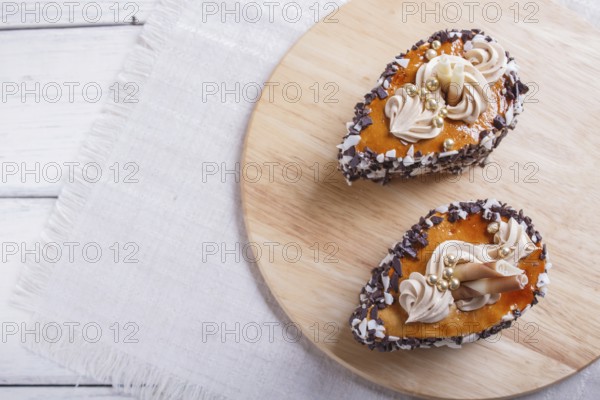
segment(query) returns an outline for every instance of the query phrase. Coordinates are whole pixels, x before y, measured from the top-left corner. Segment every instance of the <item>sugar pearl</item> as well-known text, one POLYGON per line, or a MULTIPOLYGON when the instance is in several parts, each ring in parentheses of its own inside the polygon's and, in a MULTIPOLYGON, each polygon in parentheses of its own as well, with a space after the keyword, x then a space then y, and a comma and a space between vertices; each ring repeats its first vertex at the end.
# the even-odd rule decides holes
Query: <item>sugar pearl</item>
POLYGON ((436 110, 438 106, 438 101, 433 98, 429 98, 431 99, 427 99, 425 106, 426 109, 431 111, 435 111, 436 110))
POLYGON ((427 276, 427 283, 432 286, 433 286, 438 282, 438 278, 437 275, 432 274, 427 276))
POLYGON ((455 145, 455 143, 453 139, 448 138, 448 139, 445 140, 443 146, 444 146, 444 150, 447 151, 452 150, 455 145))
POLYGON ((499 253, 500 257, 505 258, 509 256, 511 252, 511 249, 508 247, 503 247, 499 249, 499 253))
POLYGON ((428 49, 425 54, 425 57, 429 60, 430 60, 438 56, 438 54, 436 50, 432 49, 428 49))
POLYGON ((456 278, 452 278, 450 279, 449 288, 451 290, 455 290, 459 288, 460 286, 460 281, 456 278))
POLYGON ((487 232, 491 234, 494 234, 498 232, 500 228, 500 224, 497 222, 491 222, 487 227, 487 232))
POLYGON ((453 275, 454 273, 454 269, 450 267, 446 267, 448 268, 444 268, 443 273, 444 278, 450 279, 453 275))
POLYGON ((455 254, 449 254, 444 257, 444 264, 447 266, 452 266, 456 264, 458 260, 455 254))
POLYGON ((411 96, 409 97, 413 97, 418 93, 418 89, 417 86, 411 83, 404 85, 407 95, 411 96))
POLYGON ((436 285, 437 289, 442 292, 447 290, 449 286, 449 282, 447 280, 443 279, 441 280, 439 280, 436 285))
POLYGON ((431 78, 426 81, 426 85, 427 89, 433 92, 434 91, 438 90, 440 86, 439 80, 435 78, 431 78))

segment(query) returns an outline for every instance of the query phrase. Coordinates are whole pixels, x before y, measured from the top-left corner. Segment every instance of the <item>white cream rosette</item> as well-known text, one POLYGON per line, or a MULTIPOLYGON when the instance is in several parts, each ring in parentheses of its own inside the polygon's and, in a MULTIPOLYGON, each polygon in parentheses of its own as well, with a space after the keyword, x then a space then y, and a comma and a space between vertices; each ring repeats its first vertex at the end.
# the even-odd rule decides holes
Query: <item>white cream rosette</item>
POLYGON ((504 74, 507 68, 507 57, 504 48, 498 43, 493 41, 489 42, 481 37, 477 37, 472 40, 469 50, 465 49, 464 58, 477 68, 482 74, 488 83, 492 84, 498 81, 504 74))
POLYGON ((410 97, 402 87, 396 91, 395 95, 390 97, 385 106, 385 114, 390 120, 390 132, 397 137, 407 142, 414 143, 423 139, 429 139, 437 136, 441 131, 441 127, 435 127, 432 122, 432 119, 435 115, 435 111, 424 109, 424 105, 419 96, 410 97))
POLYGON ((472 64, 467 60, 459 56, 441 55, 433 59, 419 68, 416 79, 418 85, 425 88, 427 80, 435 77, 441 85, 433 94, 439 102, 445 104, 448 113, 447 118, 455 120, 462 120, 468 124, 475 122, 488 106, 488 101, 486 92, 487 82, 482 73, 472 64))
POLYGON ((473 40, 466 43, 464 57, 443 54, 433 58, 428 62, 423 64, 417 72, 416 83, 418 87, 425 88, 428 80, 435 78, 439 83, 439 88, 429 95, 437 100, 438 106, 436 110, 427 110, 424 106, 424 99, 417 95, 413 97, 407 95, 406 91, 401 88, 392 96, 388 100, 385 107, 385 114, 390 120, 390 132, 397 137, 409 143, 414 143, 420 140, 433 138, 439 135, 443 127, 434 125, 432 120, 443 106, 447 109, 447 118, 454 120, 461 120, 468 124, 472 124, 487 110, 489 103, 487 96, 488 87, 498 81, 507 70, 507 56, 502 46, 496 42, 487 42, 483 36, 476 36, 473 40))

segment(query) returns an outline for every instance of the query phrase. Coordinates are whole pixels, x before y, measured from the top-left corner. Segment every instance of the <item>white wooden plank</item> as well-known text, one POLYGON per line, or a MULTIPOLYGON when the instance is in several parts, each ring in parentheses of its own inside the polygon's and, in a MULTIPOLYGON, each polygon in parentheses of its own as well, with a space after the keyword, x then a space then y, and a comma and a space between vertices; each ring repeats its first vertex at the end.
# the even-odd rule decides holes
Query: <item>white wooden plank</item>
POLYGON ((131 399, 131 397, 117 395, 113 394, 113 390, 109 387, 0 387, 0 398, 14 400, 80 400, 84 399, 119 400, 131 399))
POLYGON ((83 1, 59 0, 7 0, 0 3, 0 29, 47 28, 128 24, 136 23, 140 24, 146 21, 149 14, 154 7, 156 0, 87 0, 83 1))
MULTIPOLYGON (((19 254, 10 257, 7 251, 2 251, 2 262, 0 270, 0 332, 0 385, 33 384, 78 384, 95 383, 91 380, 79 377, 63 368, 24 349, 21 345, 20 335, 7 335, 13 322, 19 325, 27 320, 26 314, 9 306, 8 302, 21 269, 19 261, 19 254), (2 339, 2 330, 6 338, 2 339)), ((7 249, 10 244, 36 240, 54 204, 55 199, 0 199, 0 241, 3 245, 2 249, 7 249)), ((0 389, 0 398, 11 398, 2 395, 4 390, 0 389)))
MULTIPOLYGON (((57 196, 60 184, 56 180, 60 173, 64 177, 69 175, 68 162, 74 162, 81 140, 97 118, 106 101, 114 101, 116 77, 128 53, 133 46, 141 30, 142 26, 121 26, 115 27, 13 31, 0 31, 0 81, 2 86, 0 90, 0 142, 0 197, 15 196, 57 196), (95 99, 97 93, 101 92, 102 98, 95 99), (27 174, 27 170, 35 172, 27 174)), ((129 90, 135 90, 137 83, 132 81, 129 90)))

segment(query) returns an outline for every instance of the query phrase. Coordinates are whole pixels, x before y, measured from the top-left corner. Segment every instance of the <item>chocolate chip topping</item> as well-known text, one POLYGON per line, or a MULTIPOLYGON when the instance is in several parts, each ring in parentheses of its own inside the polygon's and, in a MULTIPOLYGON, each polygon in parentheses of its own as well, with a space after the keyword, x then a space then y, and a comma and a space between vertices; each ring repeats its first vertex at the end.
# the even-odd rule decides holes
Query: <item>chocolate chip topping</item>
MULTIPOLYGON (((463 202, 450 204, 447 208, 447 212, 439 216, 437 210, 432 210, 408 231, 405 234, 401 241, 397 243, 380 266, 372 270, 372 276, 367 286, 373 291, 369 294, 366 287, 362 287, 360 304, 354 311, 349 319, 355 339, 362 344, 367 345, 369 349, 388 352, 400 349, 413 349, 421 347, 430 347, 440 342, 461 345, 465 336, 420 338, 404 337, 392 340, 388 334, 382 338, 376 336, 377 330, 373 329, 367 331, 366 338, 361 338, 352 324, 357 319, 362 321, 369 314, 371 320, 376 320, 378 326, 384 326, 383 320, 378 317, 378 311, 390 306, 385 302, 385 293, 399 293, 399 281, 402 276, 401 265, 401 259, 409 254, 425 246, 419 240, 427 237, 427 231, 431 226, 425 221, 429 219, 435 226, 444 220, 443 215, 450 222, 450 214, 456 214, 459 219, 462 211, 467 214, 480 214, 484 219, 495 220, 499 217, 513 218, 519 223, 525 223, 527 235, 540 235, 534 227, 530 218, 524 215, 522 210, 516 210, 504 203, 499 203, 488 205, 488 200, 478 200, 473 202, 463 202), (381 276, 390 276, 389 286, 385 290, 381 276)), ((468 341, 471 341, 489 337, 511 326, 514 321, 521 316, 524 310, 515 309, 511 311, 513 320, 503 320, 489 328, 478 332, 470 332, 467 336, 476 335, 468 341)), ((534 296, 530 306, 536 305, 545 292, 538 289, 533 292, 534 296)), ((540 259, 544 260, 547 256, 546 245, 542 244, 540 259)))
MULTIPOLYGON (((338 153, 339 166, 348 183, 359 179, 366 179, 385 184, 389 182, 393 177, 412 178, 421 174, 447 172, 454 174, 460 174, 467 166, 476 165, 484 166, 485 161, 491 152, 499 145, 510 129, 514 129, 516 122, 514 117, 508 127, 504 117, 497 115, 493 122, 493 131, 484 130, 480 132, 478 144, 464 146, 453 154, 448 155, 441 151, 424 155, 419 151, 415 152, 412 163, 407 166, 401 161, 405 155, 399 154, 394 157, 384 156, 383 162, 378 161, 378 156, 383 156, 371 151, 356 152, 359 160, 341 150, 338 153), (482 143, 483 137, 489 137, 489 141, 482 143), (348 154, 351 158, 343 157, 348 154)), ((389 84, 398 71, 402 69, 395 61, 387 65, 380 78, 382 83, 365 95, 364 100, 356 105, 353 123, 348 129, 348 135, 360 135, 362 131, 372 124, 371 118, 365 119, 371 112, 369 106, 375 98, 384 99, 389 97, 383 83, 389 84)), ((442 43, 451 42, 457 40, 468 41, 478 34, 483 35, 488 42, 494 40, 479 29, 465 30, 459 31, 455 29, 438 31, 429 37, 426 41, 420 40, 412 47, 413 51, 425 43, 437 40, 442 43)), ((528 87, 520 81, 515 71, 505 73, 504 95, 508 102, 513 104, 515 116, 519 113, 523 100, 523 94, 527 93, 528 87)), ((395 58, 401 59, 406 55, 402 53, 395 58)))

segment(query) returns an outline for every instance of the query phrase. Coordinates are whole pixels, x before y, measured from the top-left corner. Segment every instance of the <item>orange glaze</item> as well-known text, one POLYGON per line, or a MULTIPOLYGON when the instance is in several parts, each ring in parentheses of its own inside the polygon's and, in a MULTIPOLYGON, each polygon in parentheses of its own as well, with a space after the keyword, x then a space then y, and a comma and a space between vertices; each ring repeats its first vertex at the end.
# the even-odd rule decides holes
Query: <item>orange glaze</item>
MULTIPOLYGON (((400 68, 392 78, 390 87, 387 89, 388 97, 382 100, 376 97, 368 107, 372 110, 369 116, 373 119, 373 124, 364 129, 361 133, 361 140, 355 148, 359 151, 363 151, 367 147, 379 154, 395 149, 398 157, 404 157, 412 144, 404 145, 399 139, 389 132, 389 119, 385 115, 384 108, 389 96, 393 95, 397 89, 408 83, 415 83, 416 74, 420 66, 427 62, 424 54, 430 47, 430 43, 425 43, 416 50, 409 51, 404 57, 410 60, 406 69, 400 68)), ((455 141, 455 149, 457 150, 469 144, 477 144, 479 140, 479 133, 483 130, 489 130, 493 129, 492 123, 495 116, 500 115, 504 116, 512 102, 507 100, 501 92, 504 86, 505 78, 503 77, 486 91, 489 103, 488 108, 473 124, 468 125, 462 121, 456 121, 446 118, 443 129, 437 137, 419 141, 414 144, 414 152, 420 151, 425 155, 432 152, 442 152, 444 139, 451 138, 455 141)), ((438 51, 439 55, 443 53, 451 55, 462 56, 463 50, 463 41, 459 39, 452 42, 444 43, 438 51)))
MULTIPOLYGON (((437 323, 416 323, 404 324, 408 316, 406 312, 399 304, 397 291, 390 291, 395 300, 393 304, 384 309, 379 310, 378 317, 383 320, 387 335, 402 337, 413 337, 420 338, 462 336, 481 331, 499 323, 504 315, 515 309, 522 310, 533 301, 539 274, 545 271, 545 260, 539 260, 542 245, 538 242, 537 249, 528 256, 520 260, 519 267, 524 270, 528 278, 528 284, 522 290, 503 293, 497 303, 485 306, 477 310, 466 312, 460 311, 452 304, 448 317, 437 323)), ((446 219, 441 223, 427 230, 429 244, 418 251, 418 260, 405 257, 401 259, 403 276, 400 281, 407 279, 412 272, 418 272, 425 275, 427 262, 437 246, 447 240, 459 240, 477 244, 493 243, 493 235, 488 233, 486 229, 489 222, 483 219, 480 214, 469 214, 466 220, 461 219, 453 223, 446 219)), ((393 270, 389 270, 391 278, 393 270)))

